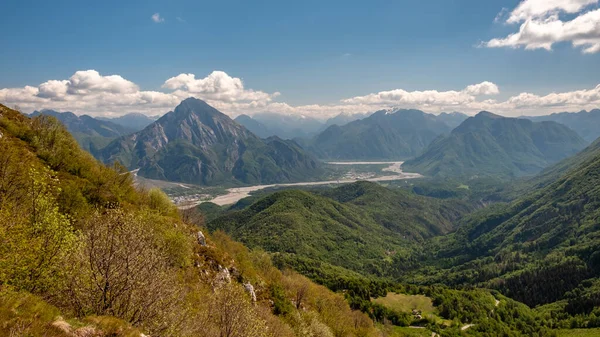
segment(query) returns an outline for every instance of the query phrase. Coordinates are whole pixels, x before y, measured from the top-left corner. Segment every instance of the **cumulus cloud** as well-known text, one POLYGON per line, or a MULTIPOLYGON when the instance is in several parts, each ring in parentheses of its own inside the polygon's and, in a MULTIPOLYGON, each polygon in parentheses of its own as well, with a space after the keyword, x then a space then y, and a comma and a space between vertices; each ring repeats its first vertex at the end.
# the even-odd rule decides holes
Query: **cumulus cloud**
POLYGON ((180 98, 172 94, 150 91, 140 91, 136 84, 118 75, 112 75, 104 76, 94 70, 76 71, 68 80, 49 80, 35 87, 29 86, 22 88, 10 88, 0 89, 0 102, 11 105, 18 105, 26 111, 31 111, 37 109, 47 108, 95 114, 117 114, 140 110, 155 113, 171 107, 179 102, 180 98))
POLYGON ((116 115, 134 111, 145 112, 149 114, 163 113, 175 107, 181 100, 193 96, 207 101, 216 107, 225 111, 261 110, 265 108, 279 93, 268 93, 245 88, 243 82, 240 78, 232 77, 222 71, 214 71, 206 77, 197 79, 194 74, 181 74, 166 80, 162 87, 168 92, 156 91, 143 91, 134 83, 118 75, 103 75, 95 70, 76 71, 71 77, 65 80, 49 80, 37 86, 28 86, 21 88, 10 88, 0 89, 0 102, 11 105, 18 105, 26 111, 45 108, 61 110, 68 110, 78 113, 88 113, 94 115, 116 115))
POLYGON ((478 84, 470 85, 460 91, 439 91, 435 90, 417 91, 410 92, 402 89, 398 89, 374 93, 364 96, 359 96, 343 100, 342 103, 354 104, 359 103, 377 105, 386 104, 408 106, 459 106, 475 101, 476 96, 498 94, 499 90, 496 84, 487 81, 478 84))
POLYGON ((208 99, 229 102, 250 101, 256 104, 265 103, 270 101, 279 95, 278 92, 270 94, 260 91, 255 91, 250 89, 246 89, 241 79, 233 77, 222 71, 214 71, 205 78, 197 79, 194 74, 180 74, 165 81, 163 88, 174 90, 179 90, 208 99))
POLYGON ((156 23, 161 23, 165 21, 164 18, 161 17, 159 13, 154 13, 151 17, 152 21, 156 23))
POLYGON ((555 15, 561 12, 572 14, 578 13, 588 6, 597 3, 599 0, 523 0, 511 13, 507 20, 507 23, 517 23, 525 21, 532 18, 535 19, 543 19, 550 15, 555 15))
POLYGON ((488 81, 485 81, 478 84, 470 85, 466 87, 463 91, 464 92, 471 95, 475 96, 488 95, 495 95, 500 93, 499 89, 497 85, 493 83, 488 81))
POLYGON ((247 88, 241 79, 229 75, 222 71, 215 71, 200 79, 193 74, 180 74, 165 80, 162 91, 144 91, 136 84, 118 75, 104 75, 94 70, 76 71, 69 79, 47 81, 36 86, 0 89, 0 103, 11 106, 18 105, 26 112, 46 108, 83 114, 111 116, 134 112, 140 112, 152 115, 167 113, 187 97, 196 97, 204 100, 226 114, 233 116, 267 111, 286 114, 299 114, 324 119, 343 113, 350 114, 370 112, 386 108, 416 108, 427 112, 458 111, 472 114, 485 110, 509 116, 545 114, 562 111, 576 111, 600 107, 600 85, 590 89, 551 93, 542 95, 524 92, 501 101, 493 98, 501 92, 496 84, 489 81, 468 85, 462 89, 445 91, 431 90, 408 91, 403 89, 396 89, 342 99, 332 104, 319 104, 293 105, 275 100, 279 93, 269 93, 247 88))
POLYGON ((481 44, 489 48, 508 47, 514 48, 523 47, 527 49, 541 49, 552 50, 553 44, 561 42, 569 42, 575 47, 580 47, 583 53, 596 53, 600 51, 600 9, 589 8, 594 4, 598 4, 600 0, 524 0, 509 14, 506 20, 506 24, 516 24, 521 23, 519 31, 502 38, 495 38, 481 44), (577 15, 570 20, 563 19, 564 14, 577 15))

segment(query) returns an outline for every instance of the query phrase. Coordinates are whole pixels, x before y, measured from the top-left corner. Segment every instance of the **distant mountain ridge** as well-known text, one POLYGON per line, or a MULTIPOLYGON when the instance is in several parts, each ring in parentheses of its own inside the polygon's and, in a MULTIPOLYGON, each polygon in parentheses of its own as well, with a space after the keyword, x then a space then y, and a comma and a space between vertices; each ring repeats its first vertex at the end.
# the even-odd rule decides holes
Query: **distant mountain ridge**
POLYGON ((276 137, 262 140, 243 126, 233 121, 229 117, 202 101, 194 98, 188 98, 180 103, 173 112, 168 113, 139 132, 117 139, 103 149, 99 157, 106 163, 118 161, 130 169, 140 168, 138 174, 148 178, 183 182, 204 185, 225 184, 250 184, 288 182, 314 179, 322 173, 318 162, 294 142, 282 140, 276 137))
POLYGON ((323 130, 330 126, 335 125, 342 126, 347 124, 356 120, 359 120, 367 117, 371 115, 373 113, 359 113, 355 114, 345 113, 341 113, 331 118, 330 118, 325 122, 323 130))
POLYGON ((588 112, 584 110, 579 112, 570 112, 554 113, 549 115, 530 117, 522 117, 536 121, 554 121, 565 125, 574 130, 588 142, 592 142, 600 136, 600 109, 593 109, 588 112))
POLYGON ((525 119, 509 118, 483 111, 475 116, 467 119, 457 127, 447 136, 441 136, 432 143, 421 155, 414 159, 406 161, 403 166, 406 170, 410 170, 431 176, 461 176, 484 175, 519 176, 537 173, 549 165, 574 154, 585 147, 587 143, 574 131, 563 125, 553 122, 534 122, 525 119))
POLYGON ((157 120, 161 116, 148 116, 144 114, 140 113, 130 113, 117 117, 97 117, 96 119, 107 121, 114 123, 133 130, 134 131, 139 131, 152 123, 157 120))
POLYGON ((60 112, 48 109, 33 112, 29 115, 33 117, 40 115, 47 115, 55 117, 62 123, 78 142, 82 148, 89 152, 94 153, 114 139, 121 136, 135 132, 135 130, 128 128, 110 121, 100 120, 87 115, 78 116, 71 112, 60 112))
POLYGON ((442 112, 441 114, 437 115, 436 116, 437 119, 447 124, 450 128, 454 129, 468 118, 469 118, 469 116, 463 113, 459 112, 449 112, 451 113, 442 112))
POLYGON ((351 122, 342 126, 332 125, 318 135, 314 137, 307 147, 320 158, 344 160, 400 160, 416 156, 439 135, 450 132, 451 128, 435 116, 418 110, 398 109, 400 110, 380 110, 365 118, 351 122))
POLYGON ((305 138, 309 138, 315 135, 323 126, 323 122, 314 118, 307 116, 292 114, 284 114, 267 112, 253 114, 252 117, 245 115, 241 119, 237 118, 236 121, 251 130, 255 129, 262 138, 266 138, 270 136, 276 136, 283 139, 305 138))
POLYGON ((267 138, 275 135, 276 132, 271 130, 266 126, 262 123, 245 114, 243 114, 238 116, 233 120, 245 127, 253 133, 261 138, 267 138))

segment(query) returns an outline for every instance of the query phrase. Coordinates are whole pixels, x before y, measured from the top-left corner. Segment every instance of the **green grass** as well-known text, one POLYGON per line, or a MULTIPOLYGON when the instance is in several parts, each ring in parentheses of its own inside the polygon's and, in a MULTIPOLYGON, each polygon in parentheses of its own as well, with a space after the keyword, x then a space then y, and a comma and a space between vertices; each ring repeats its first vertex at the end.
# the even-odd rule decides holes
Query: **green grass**
POLYGON ((395 311, 400 312, 412 312, 413 309, 422 310, 423 315, 430 314, 434 314, 435 309, 432 302, 431 298, 427 297, 423 295, 408 295, 404 294, 388 293, 386 297, 378 298, 373 300, 373 302, 383 305, 395 311))
POLYGON ((436 321, 439 324, 444 324, 450 326, 453 322, 449 320, 445 320, 439 316, 431 298, 423 295, 411 295, 394 293, 390 292, 384 297, 377 298, 371 300, 375 303, 381 304, 394 311, 399 312, 412 313, 413 308, 414 309, 421 311, 421 315, 425 318, 436 321))
POLYGON ((596 328, 592 329, 568 329, 558 330, 558 336, 561 337, 593 337, 600 336, 600 328, 596 328))

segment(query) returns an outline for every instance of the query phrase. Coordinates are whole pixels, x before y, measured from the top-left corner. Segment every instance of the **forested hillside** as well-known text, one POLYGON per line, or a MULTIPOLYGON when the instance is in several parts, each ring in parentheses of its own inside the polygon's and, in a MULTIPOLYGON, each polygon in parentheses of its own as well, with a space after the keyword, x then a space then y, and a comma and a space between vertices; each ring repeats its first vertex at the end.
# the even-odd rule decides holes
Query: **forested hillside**
POLYGON ((448 136, 439 137, 428 146, 421 155, 404 163, 403 168, 408 171, 418 172, 428 176, 469 178, 481 176, 502 177, 516 177, 535 174, 547 167, 583 149, 587 144, 577 133, 563 125, 553 122, 533 122, 523 119, 509 118, 482 111, 474 117, 470 117, 453 130, 448 136))
POLYGON ((272 266, 269 255, 259 251, 250 251, 221 232, 198 232, 203 223, 201 215, 193 212, 180 213, 159 190, 141 191, 134 188, 130 175, 120 167, 110 168, 103 166, 78 147, 75 141, 56 119, 44 115, 31 119, 0 104, 0 336, 138 336, 239 336, 379 336, 368 315, 350 309, 344 298, 291 271, 280 271, 272 266))
POLYGON ((332 125, 313 138, 307 147, 320 158, 342 160, 396 160, 410 158, 417 155, 440 135, 449 132, 451 128, 435 116, 418 110, 399 109, 378 111, 363 119, 353 121, 342 126, 332 125))
POLYGON ((431 273, 423 270, 418 273, 428 282, 442 281, 448 284, 468 284, 496 288, 508 296, 532 306, 553 303, 548 310, 582 316, 573 325, 595 326, 600 322, 594 321, 599 304, 597 283, 600 278, 598 253, 600 246, 598 235, 600 220, 600 156, 596 142, 579 154, 557 165, 528 186, 538 186, 524 196, 507 205, 498 205, 467 216, 455 234, 438 240, 429 250, 436 251, 430 263, 442 269, 431 273))
POLYGON ((475 208, 467 203, 453 200, 445 201, 415 195, 401 190, 393 191, 369 182, 358 182, 337 188, 315 192, 289 190, 270 194, 239 210, 237 205, 223 215, 209 222, 208 227, 212 230, 222 229, 250 247, 260 247, 268 251, 289 253, 294 258, 309 258, 369 275, 384 276, 397 276, 402 273, 402 267, 410 262, 403 260, 426 239, 451 232, 455 221, 475 208))

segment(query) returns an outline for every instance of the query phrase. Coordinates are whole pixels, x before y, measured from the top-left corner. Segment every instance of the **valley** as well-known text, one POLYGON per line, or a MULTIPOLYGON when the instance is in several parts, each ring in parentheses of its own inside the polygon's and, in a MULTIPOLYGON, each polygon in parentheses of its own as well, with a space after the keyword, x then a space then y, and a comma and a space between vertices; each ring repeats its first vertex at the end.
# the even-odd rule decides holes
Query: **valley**
POLYGON ((600 0, 388 1, 50 1, 1 1, 0 112, 0 337, 600 337, 600 0))
POLYGON ((220 206, 233 204, 240 200, 249 196, 253 192, 271 188, 289 188, 299 186, 310 186, 329 185, 333 186, 361 181, 368 181, 377 182, 401 180, 420 178, 422 175, 415 173, 406 173, 402 171, 401 166, 403 162, 327 162, 326 164, 333 166, 343 165, 347 169, 337 180, 313 181, 292 183, 261 185, 227 188, 219 188, 223 193, 215 196, 212 193, 219 189, 218 187, 210 190, 198 186, 164 182, 149 181, 141 178, 145 183, 154 186, 161 186, 181 209, 191 208, 203 202, 210 202, 220 206), (356 167, 360 170, 360 166, 382 166, 381 171, 371 171, 358 173, 347 166, 356 167), (190 194, 198 189, 199 193, 190 194), (393 176, 388 174, 393 172, 393 176), (389 173, 385 176, 383 173, 389 173))

